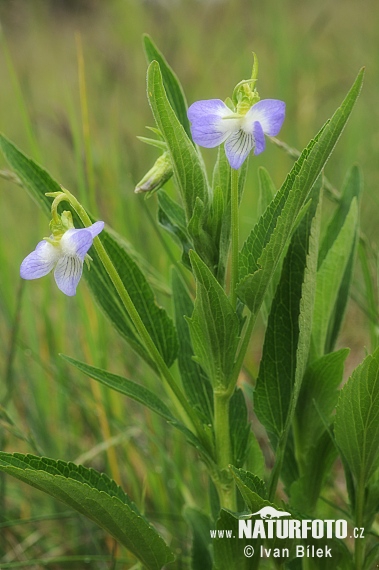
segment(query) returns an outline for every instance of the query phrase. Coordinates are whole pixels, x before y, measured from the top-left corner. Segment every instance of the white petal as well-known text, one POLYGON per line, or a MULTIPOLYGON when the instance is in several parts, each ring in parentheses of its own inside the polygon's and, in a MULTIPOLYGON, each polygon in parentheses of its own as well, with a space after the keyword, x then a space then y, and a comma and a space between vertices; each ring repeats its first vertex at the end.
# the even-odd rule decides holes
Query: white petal
POLYGON ((52 270, 60 255, 60 250, 59 246, 55 246, 44 240, 39 242, 35 250, 26 257, 23 261, 20 268, 20 276, 24 279, 30 280, 39 278, 48 274, 52 270))
POLYGON ((225 150, 230 166, 234 169, 239 169, 243 163, 254 146, 254 137, 250 134, 241 129, 237 132, 232 134, 227 140, 225 144, 225 150))
POLYGON ((69 296, 74 296, 76 293, 76 289, 82 275, 83 267, 83 261, 77 256, 65 255, 60 258, 56 266, 54 273, 55 280, 58 287, 62 292, 69 296))

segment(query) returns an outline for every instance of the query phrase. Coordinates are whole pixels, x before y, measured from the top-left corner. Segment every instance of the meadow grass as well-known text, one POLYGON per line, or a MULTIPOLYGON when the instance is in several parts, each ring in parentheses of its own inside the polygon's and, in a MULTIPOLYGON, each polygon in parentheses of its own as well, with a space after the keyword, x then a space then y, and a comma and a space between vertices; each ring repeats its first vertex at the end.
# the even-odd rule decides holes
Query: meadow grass
MULTIPOLYGON (((153 121, 145 95, 145 63, 141 41, 143 31, 151 34, 183 82, 189 103, 197 99, 229 96, 236 82, 250 75, 253 50, 259 55, 261 96, 282 99, 287 102, 287 118, 280 138, 300 150, 340 102, 360 67, 366 64, 368 73, 361 99, 333 157, 333 166, 325 171, 332 184, 339 189, 347 169, 357 161, 366 175, 362 218, 369 244, 377 242, 379 121, 376 44, 379 14, 374 0, 359 5, 354 0, 315 3, 294 1, 203 1, 151 2, 113 0, 106 2, 70 2, 71 9, 63 9, 63 2, 0 2, 0 130, 46 168, 93 212, 123 234, 148 262, 149 277, 156 285, 159 302, 170 308, 169 289, 166 285, 170 269, 165 247, 178 259, 179 252, 164 235, 158 241, 154 221, 157 202, 134 195, 133 188, 158 155, 136 139, 153 121)), ((75 299, 67 299, 57 290, 51 277, 21 285, 18 265, 47 231, 46 221, 19 186, 0 180, 1 219, 0 230, 0 368, 3 381, 0 392, 1 447, 6 450, 36 453, 67 460, 81 460, 115 478, 160 529, 183 527, 182 512, 183 503, 204 506, 207 479, 193 452, 182 453, 182 439, 159 418, 81 375, 57 356, 61 352, 144 383, 150 389, 162 391, 155 377, 117 336, 93 302, 83 281, 75 299)), ((13 563, 46 557, 58 560, 52 568, 82 568, 84 555, 113 556, 115 544, 92 524, 36 491, 2 476, 0 492, 0 566, 7 569, 13 563), (25 525, 18 524, 18 519, 30 519, 25 525)), ((241 239, 246 235, 257 216, 257 167, 266 166, 279 186, 293 159, 271 144, 259 159, 252 159, 244 198, 241 239)), ((351 304, 342 342, 352 348, 352 362, 359 360, 368 341, 368 321, 356 304, 351 304)), ((254 377, 261 350, 262 334, 256 331, 246 368, 254 377)), ((364 305, 365 286, 357 273, 354 291, 364 305)), ((109 560, 91 560, 91 568, 109 568, 109 560)), ((204 154, 209 171, 216 152, 207 150, 204 154)), ((173 548, 185 548, 173 532, 173 548)), ((124 564, 129 568, 133 560, 124 552, 124 564)))

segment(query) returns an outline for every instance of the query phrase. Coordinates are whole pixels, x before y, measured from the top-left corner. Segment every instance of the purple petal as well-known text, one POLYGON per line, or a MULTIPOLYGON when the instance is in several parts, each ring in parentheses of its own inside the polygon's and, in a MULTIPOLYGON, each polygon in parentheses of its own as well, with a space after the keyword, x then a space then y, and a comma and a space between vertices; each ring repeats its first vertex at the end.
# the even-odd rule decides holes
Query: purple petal
POLYGON ((59 249, 44 240, 43 240, 37 244, 36 249, 25 258, 22 263, 20 269, 20 276, 24 279, 30 280, 42 277, 48 274, 53 268, 59 257, 59 249))
POLYGON ((105 225, 103 221, 99 221, 86 228, 91 233, 92 237, 93 238, 97 236, 104 228, 104 224, 105 225))
POLYGON ((258 155, 259 154, 265 150, 265 138, 263 130, 261 125, 260 122, 256 121, 253 125, 253 135, 255 143, 254 154, 254 155, 258 155))
POLYGON ((264 134, 271 136, 276 136, 279 132, 282 126, 285 116, 285 103, 279 100, 271 99, 266 99, 260 101, 251 107, 245 117, 245 123, 244 128, 251 133, 255 123, 257 120, 261 124, 264 134))
POLYGON ((62 251, 62 255, 69 256, 78 256, 82 262, 84 258, 92 244, 93 238, 91 232, 86 228, 81 229, 71 229, 65 232, 61 239, 60 243, 62 251))
POLYGON ((188 117, 191 123, 191 131, 194 142, 202 147, 211 148, 216 147, 226 140, 230 133, 238 129, 239 125, 238 120, 232 119, 223 119, 223 117, 232 115, 232 111, 219 99, 197 101, 188 108, 188 117))
POLYGON ((232 134, 227 140, 225 144, 225 150, 230 166, 234 169, 239 169, 247 157, 254 145, 254 139, 252 134, 247 133, 241 129, 237 132, 232 134))
POLYGON ((82 275, 83 267, 83 261, 78 256, 66 255, 59 259, 54 272, 54 278, 59 289, 68 296, 74 296, 76 293, 76 289, 82 275))

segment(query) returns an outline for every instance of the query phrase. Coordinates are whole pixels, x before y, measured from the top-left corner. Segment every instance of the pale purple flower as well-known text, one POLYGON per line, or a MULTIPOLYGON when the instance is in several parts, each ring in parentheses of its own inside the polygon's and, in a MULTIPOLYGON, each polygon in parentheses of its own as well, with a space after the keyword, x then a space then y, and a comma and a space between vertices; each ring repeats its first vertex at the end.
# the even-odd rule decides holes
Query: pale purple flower
POLYGON ((188 115, 191 125, 192 136, 195 143, 203 147, 210 148, 216 147, 225 142, 225 152, 231 167, 235 169, 239 169, 247 157, 252 149, 257 156, 265 149, 265 135, 275 136, 279 133, 285 117, 285 103, 279 100, 271 99, 262 100, 251 106, 247 113, 242 115, 231 111, 224 102, 218 99, 196 101, 188 108, 188 115))
POLYGON ((22 278, 27 280, 36 279, 44 276, 54 269, 54 278, 59 289, 66 295, 71 296, 76 295, 76 289, 82 275, 84 258, 92 244, 93 240, 104 228, 104 222, 98 221, 89 227, 81 229, 77 229, 73 228, 66 231, 62 236, 60 240, 52 239, 48 241, 44 240, 38 243, 34 251, 27 256, 23 261, 20 268, 20 274, 22 278))

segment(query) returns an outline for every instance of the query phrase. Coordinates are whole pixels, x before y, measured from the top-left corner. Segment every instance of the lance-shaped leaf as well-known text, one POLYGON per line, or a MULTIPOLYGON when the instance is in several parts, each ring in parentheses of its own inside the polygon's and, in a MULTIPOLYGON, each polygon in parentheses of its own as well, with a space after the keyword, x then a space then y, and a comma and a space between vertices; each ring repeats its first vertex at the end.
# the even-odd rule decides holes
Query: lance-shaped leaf
POLYGON ((196 198, 201 199, 203 203, 207 204, 208 198, 208 187, 204 169, 198 153, 185 131, 169 102, 163 83, 162 76, 158 61, 153 61, 148 68, 147 77, 147 95, 157 125, 167 145, 171 158, 175 178, 178 185, 185 209, 187 221, 191 219, 194 210, 196 198))
POLYGON ((197 438, 185 425, 178 421, 163 401, 151 391, 141 385, 120 376, 79 361, 65 355, 60 355, 67 361, 88 376, 96 380, 102 384, 144 405, 162 417, 185 435, 187 439, 199 452, 206 463, 211 464, 213 460, 197 438))
POLYGON ((355 82, 342 104, 337 110, 333 116, 324 126, 313 141, 311 141, 294 165, 281 188, 253 230, 243 246, 240 257, 240 282, 238 288, 238 293, 240 297, 248 306, 254 314, 259 310, 269 283, 281 258, 283 251, 294 228, 299 215, 310 192, 326 163, 350 115, 361 88, 364 70, 361 70, 355 82))
MULTIPOLYGON (((238 532, 239 518, 228 511, 221 510, 216 526, 217 530, 213 541, 214 565, 214 570, 229 570, 233 569, 244 570, 251 570, 257 566, 251 564, 255 561, 244 554, 246 545, 251 545, 251 540, 244 538, 238 538, 238 532)), ((256 541, 253 546, 256 547, 256 541)), ((257 558, 257 552, 254 557, 257 558)))
POLYGON ((158 61, 161 71, 165 89, 169 102, 177 117, 189 137, 192 139, 191 134, 189 121, 187 115, 187 104, 184 92, 177 76, 168 63, 149 35, 144 34, 143 39, 144 47, 147 60, 149 64, 153 61, 158 61))
POLYGON ((172 275, 172 286, 175 311, 175 321, 178 333, 179 346, 178 363, 181 375, 182 383, 186 395, 192 406, 199 410, 207 424, 211 424, 213 416, 213 397, 211 385, 207 376, 201 367, 193 359, 194 354, 193 351, 188 323, 185 318, 191 316, 193 312, 193 302, 182 280, 175 269, 172 275))
POLYGON ((250 443, 251 429, 245 398, 243 392, 240 388, 237 388, 229 402, 230 428, 230 436, 233 458, 233 465, 240 467, 244 465, 250 443))
POLYGON ((127 548, 150 570, 159 570, 166 564, 174 560, 174 555, 157 532, 138 511, 135 505, 116 483, 103 474, 91 469, 62 461, 16 453, 12 454, 0 452, 0 470, 44 492, 61 501, 93 521, 110 534, 119 542, 127 548))
MULTIPOLYGON (((172 322, 165 310, 156 304, 154 294, 143 273, 128 252, 122 240, 117 238, 116 234, 103 230, 101 240, 132 299, 144 323, 166 363, 169 367, 177 356, 177 341, 176 332, 172 322)), ((139 354, 150 364, 154 366, 149 355, 139 339, 111 281, 94 248, 90 248, 93 261, 90 272, 85 266, 84 275, 92 292, 102 309, 121 335, 128 341, 135 351, 139 354)), ((49 218, 52 199, 44 195, 48 192, 57 192, 61 191, 59 184, 42 168, 26 156, 9 141, 4 136, 0 135, 0 148, 9 164, 20 179, 24 187, 49 218)), ((83 227, 80 221, 73 211, 76 227, 83 227)), ((68 203, 64 202, 61 208, 68 210, 72 210, 68 203)))
POLYGON ((223 289, 207 267, 195 252, 191 250, 190 257, 192 266, 196 281, 196 298, 194 310, 192 316, 188 321, 193 347, 197 361, 202 367, 215 387, 226 387, 233 365, 239 338, 239 319, 223 289))
POLYGON ((159 206, 158 213, 158 221, 161 226, 173 236, 175 241, 182 247, 182 263, 191 270, 191 265, 189 259, 189 250, 194 248, 187 230, 187 228, 184 209, 176 202, 170 198, 168 194, 162 189, 158 194, 158 202, 159 206))
MULTIPOLYGON (((329 422, 333 411, 335 408, 339 394, 338 389, 343 380, 344 364, 350 349, 343 349, 326 355, 311 363, 307 369, 302 384, 295 415, 295 419, 297 426, 297 456, 305 454, 308 448, 315 445, 317 441, 321 436, 325 429, 325 422, 329 422)), ((305 458, 304 463, 308 463, 305 458)))
POLYGON ((312 202, 303 220, 294 234, 284 261, 280 280, 273 300, 264 342, 263 353, 255 393, 255 410, 259 419, 267 430, 274 447, 288 428, 290 416, 294 411, 294 402, 297 398, 307 361, 310 336, 314 296, 314 284, 317 265, 319 225, 320 221, 320 207, 316 216, 316 210, 320 188, 319 183, 314 189, 312 202))
POLYGON ((191 570, 212 570, 211 542, 210 531, 213 526, 209 517, 197 509, 186 507, 184 511, 184 516, 191 528, 193 537, 192 539, 191 558, 191 570))
MULTIPOLYGON (((344 182, 343 186, 341 199, 338 207, 332 219, 329 224, 324 238, 320 247, 319 260, 320 267, 342 228, 350 209, 351 204, 353 199, 356 198, 358 202, 363 189, 363 183, 361 171, 357 166, 353 166, 348 173, 344 182)), ((342 279, 334 309, 333 314, 329 322, 328 332, 326 346, 326 352, 331 352, 335 345, 344 316, 349 295, 350 287, 352 280, 353 270, 356 254, 358 239, 358 233, 359 225, 357 224, 353 243, 350 254, 342 279)))
POLYGON ((319 358, 324 354, 328 331, 329 324, 332 318, 342 280, 351 255, 352 250, 355 243, 358 218, 358 207, 356 197, 352 202, 344 223, 336 239, 323 260, 321 265, 317 273, 316 296, 313 319, 312 338, 312 359, 319 358))
POLYGON ((343 455, 359 486, 365 487, 379 465, 379 348, 372 355, 368 355, 364 360, 353 372, 350 378, 341 391, 337 407, 335 421, 335 435, 336 441, 343 455))

